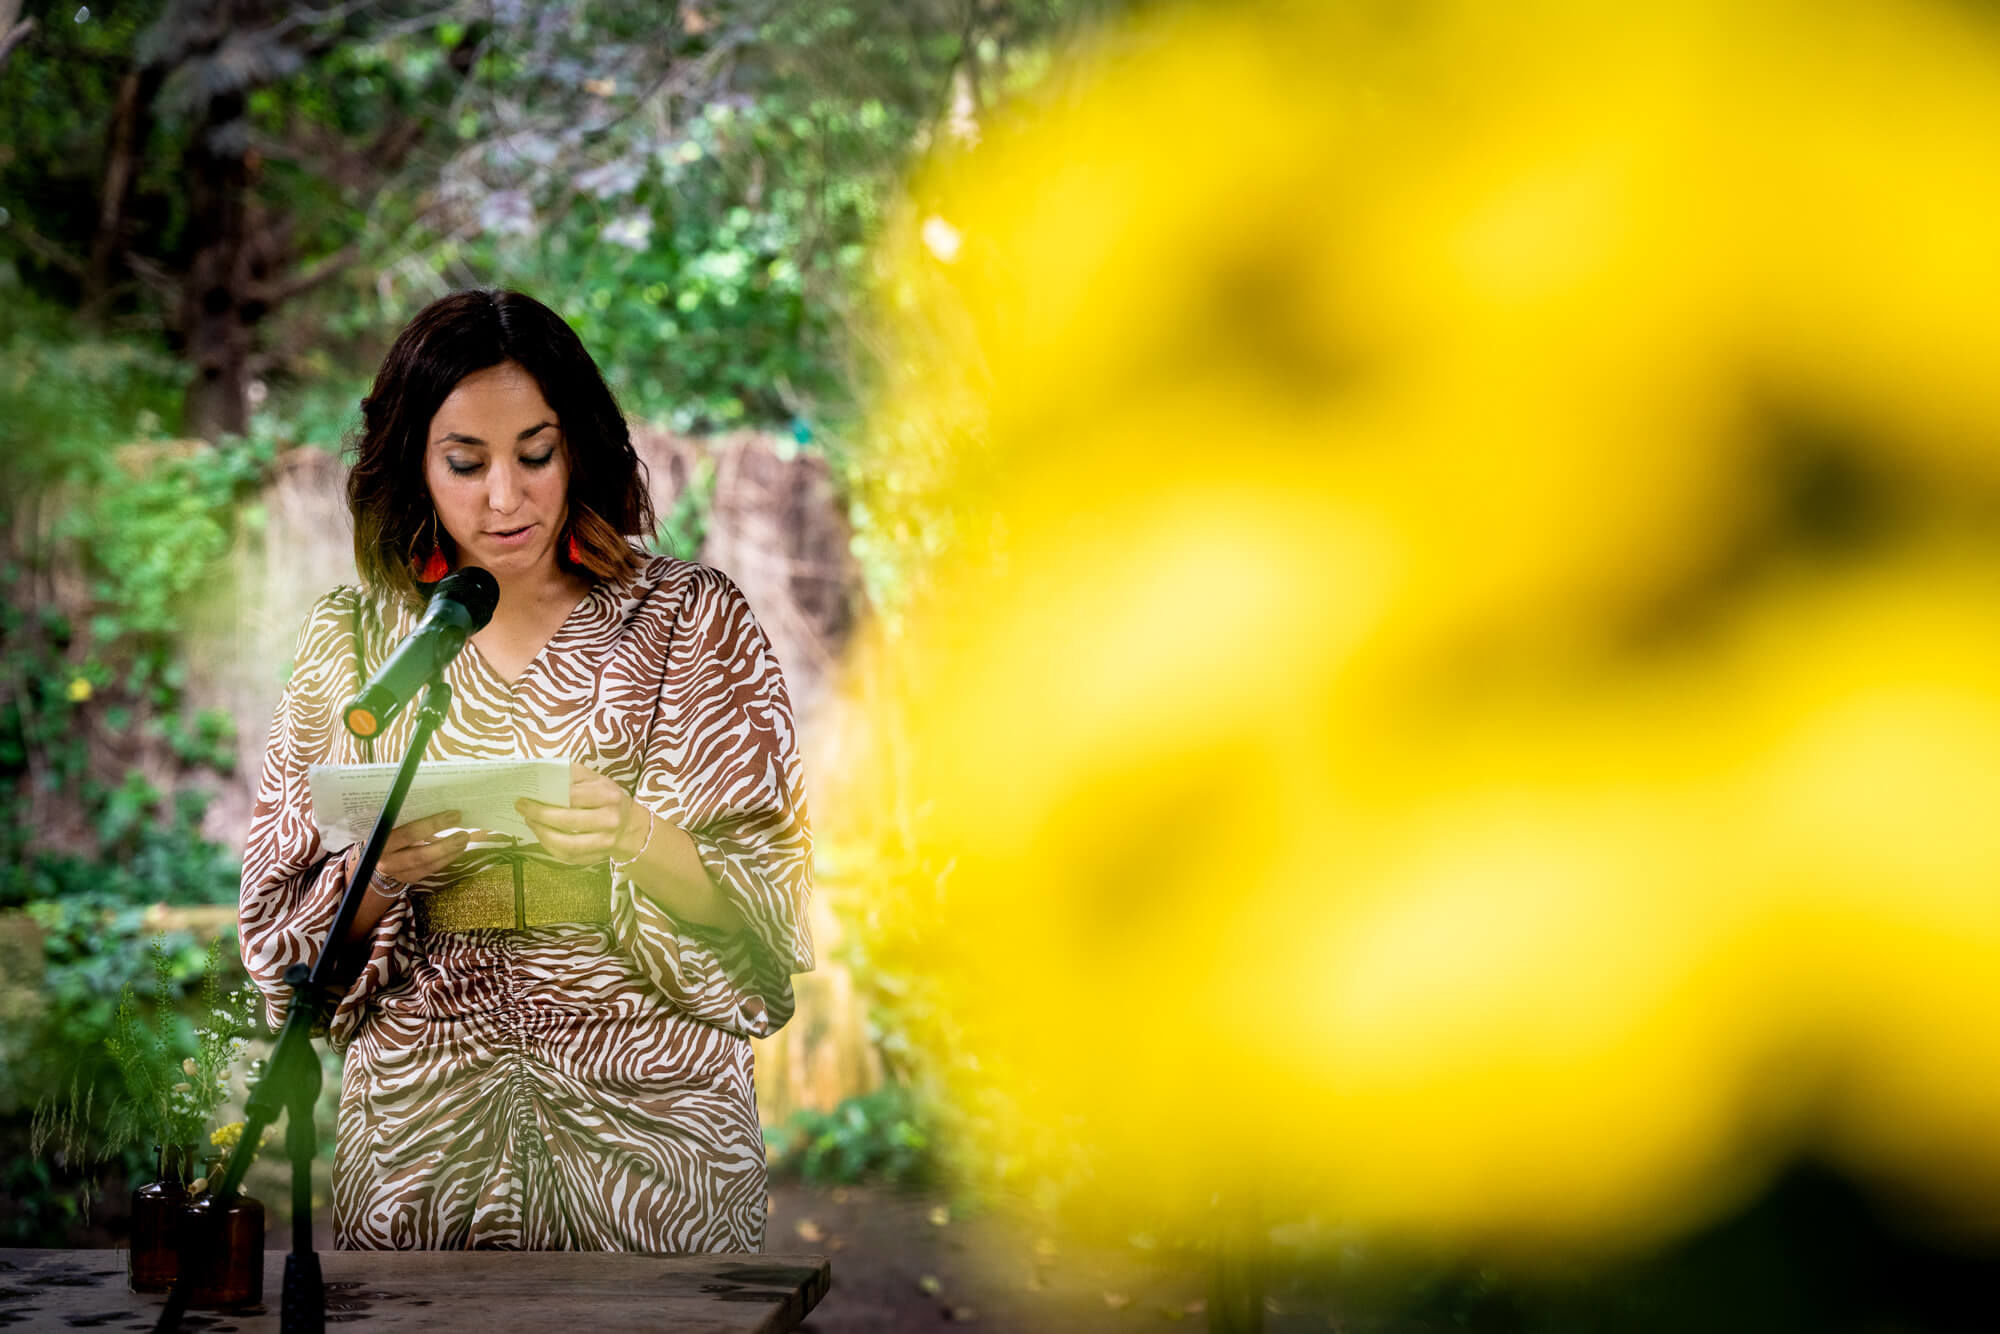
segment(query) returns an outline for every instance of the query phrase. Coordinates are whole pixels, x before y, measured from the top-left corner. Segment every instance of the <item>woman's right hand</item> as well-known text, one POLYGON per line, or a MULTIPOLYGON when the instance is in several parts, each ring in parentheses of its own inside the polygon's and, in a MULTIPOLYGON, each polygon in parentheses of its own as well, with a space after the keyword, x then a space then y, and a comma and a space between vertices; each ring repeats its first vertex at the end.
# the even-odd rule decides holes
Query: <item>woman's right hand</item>
POLYGON ((472 831, 461 829, 447 836, 439 837, 440 831, 457 826, 462 813, 454 809, 395 827, 390 833, 376 867, 379 876, 402 885, 417 886, 445 869, 464 852, 472 836, 472 831))
MULTIPOLYGON (((448 836, 438 837, 441 831, 455 826, 462 816, 460 811, 448 811, 392 828, 377 863, 375 876, 341 943, 348 947, 371 933, 394 901, 408 892, 424 890, 423 882, 447 868, 466 848, 474 833, 462 829, 448 836)), ((356 843, 347 854, 347 874, 351 876, 361 856, 362 846, 356 843)))

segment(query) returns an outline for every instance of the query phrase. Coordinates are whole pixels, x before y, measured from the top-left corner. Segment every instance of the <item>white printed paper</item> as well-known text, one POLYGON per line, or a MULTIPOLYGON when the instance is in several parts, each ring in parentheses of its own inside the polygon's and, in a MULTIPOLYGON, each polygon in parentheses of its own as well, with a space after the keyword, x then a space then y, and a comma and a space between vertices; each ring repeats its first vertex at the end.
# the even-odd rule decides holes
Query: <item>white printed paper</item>
MULTIPOLYGON (((570 804, 570 762, 563 759, 513 757, 489 760, 426 761, 418 768, 395 823, 399 826, 449 810, 460 811, 458 827, 508 836, 531 843, 536 837, 513 807, 523 797, 558 807, 570 804)), ((316 763, 309 770, 313 817, 332 845, 363 842, 369 835, 392 787, 399 765, 392 763, 344 765, 316 763)))

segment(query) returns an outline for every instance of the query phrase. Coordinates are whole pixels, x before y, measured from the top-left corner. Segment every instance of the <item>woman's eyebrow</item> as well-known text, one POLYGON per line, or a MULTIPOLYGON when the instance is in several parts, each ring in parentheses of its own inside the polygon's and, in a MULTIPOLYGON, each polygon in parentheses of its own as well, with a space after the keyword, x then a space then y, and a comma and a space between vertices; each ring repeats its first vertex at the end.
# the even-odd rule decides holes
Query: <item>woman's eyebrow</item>
MULTIPOLYGON (((487 447, 487 442, 483 439, 458 432, 451 432, 439 438, 438 443, 463 443, 483 447, 487 447)), ((545 420, 519 433, 517 443, 526 441, 544 429, 552 429, 557 425, 552 421, 545 420)))

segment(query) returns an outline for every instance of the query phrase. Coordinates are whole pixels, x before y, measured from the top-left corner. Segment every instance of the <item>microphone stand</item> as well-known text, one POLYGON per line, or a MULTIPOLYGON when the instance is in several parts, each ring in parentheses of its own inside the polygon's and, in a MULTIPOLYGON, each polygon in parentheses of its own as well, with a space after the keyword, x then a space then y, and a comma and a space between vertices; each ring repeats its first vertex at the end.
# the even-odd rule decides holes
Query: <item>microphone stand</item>
MULTIPOLYGON (((285 1144, 291 1162, 293 1246, 285 1265, 279 1327, 286 1334, 324 1334, 325 1298, 319 1258, 314 1248, 311 1213, 311 1170, 318 1144, 314 1114, 322 1083, 321 1063, 310 1036, 319 1014, 318 996, 334 984, 337 946, 351 926, 430 739, 446 718, 453 694, 440 669, 426 686, 413 734, 381 812, 352 875, 313 965, 292 964, 283 977, 293 996, 265 1070, 246 1100, 244 1129, 214 1196, 219 1229, 220 1208, 234 1197, 261 1143, 263 1133, 283 1112, 288 1117, 285 1144)), ((187 1307, 192 1244, 184 1231, 177 1276, 155 1329, 157 1334, 176 1330, 187 1307)))

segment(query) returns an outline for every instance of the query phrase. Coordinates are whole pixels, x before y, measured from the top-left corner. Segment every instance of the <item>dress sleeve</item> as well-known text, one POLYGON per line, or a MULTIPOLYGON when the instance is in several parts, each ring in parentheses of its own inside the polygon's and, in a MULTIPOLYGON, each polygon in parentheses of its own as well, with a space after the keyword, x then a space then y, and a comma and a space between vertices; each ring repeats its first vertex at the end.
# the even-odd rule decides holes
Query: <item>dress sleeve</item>
MULTIPOLYGON (((245 846, 239 910, 240 935, 246 970, 265 995, 268 1019, 274 1028, 281 1021, 290 999, 282 977, 291 963, 314 963, 345 886, 345 848, 326 848, 311 817, 309 767, 334 758, 336 697, 345 698, 356 683, 354 626, 361 599, 355 590, 342 587, 324 597, 312 608, 299 638, 294 670, 277 706, 245 846)), ((375 927, 364 966, 345 984, 329 1027, 334 1044, 343 1045, 357 1031, 370 997, 407 969, 404 926, 409 910, 406 900, 393 903, 375 927)))
POLYGON ((790 974, 811 970, 814 956, 807 916, 811 885, 811 840, 791 706, 776 658, 740 590, 718 571, 699 567, 679 605, 666 646, 658 708, 634 796, 662 818, 687 830, 713 882, 743 918, 742 930, 724 931, 678 921, 621 875, 615 875, 613 927, 627 950, 654 984, 694 1017, 746 1036, 766 1037, 784 1024, 795 1010, 790 974))

